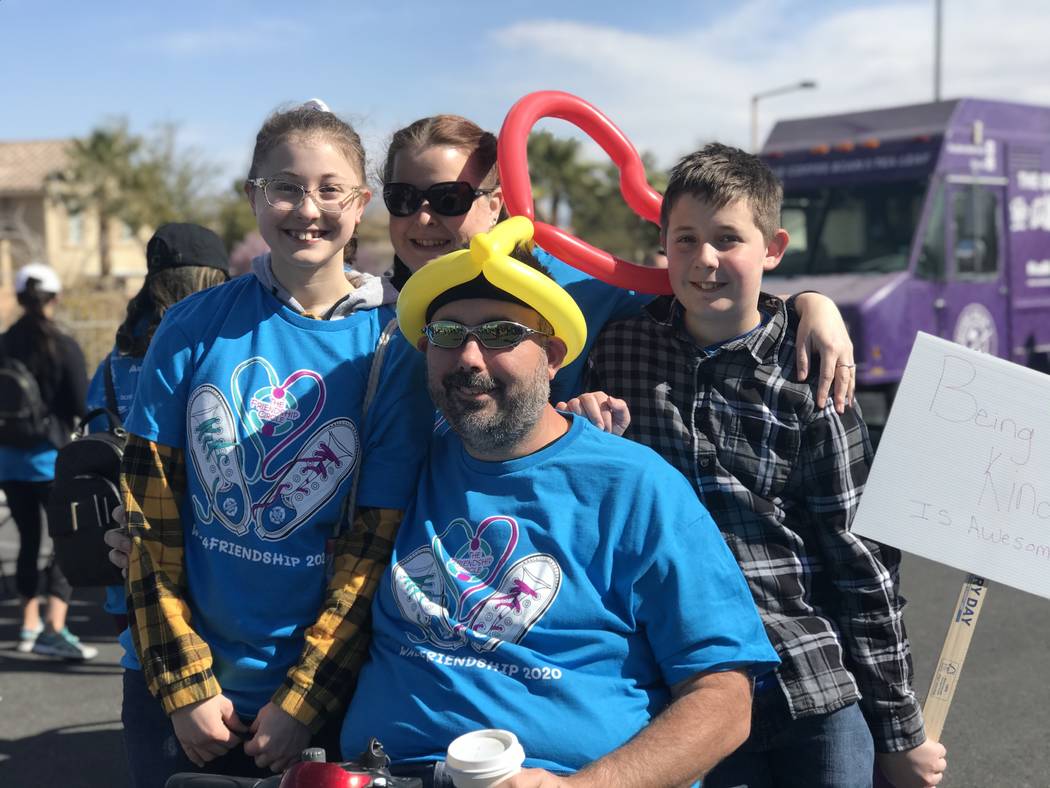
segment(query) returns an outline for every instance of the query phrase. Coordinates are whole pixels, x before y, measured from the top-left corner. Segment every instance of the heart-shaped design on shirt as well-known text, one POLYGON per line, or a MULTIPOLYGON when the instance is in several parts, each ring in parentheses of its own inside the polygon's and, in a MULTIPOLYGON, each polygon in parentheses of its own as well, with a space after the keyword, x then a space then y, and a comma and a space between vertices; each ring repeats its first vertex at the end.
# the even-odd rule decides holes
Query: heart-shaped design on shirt
POLYGON ((534 203, 527 159, 527 142, 530 131, 540 118, 549 117, 561 119, 573 124, 590 136, 609 156, 619 170, 621 192, 628 206, 643 219, 659 225, 662 197, 647 181, 644 166, 636 149, 617 126, 595 107, 577 96, 559 91, 540 91, 529 94, 518 100, 507 114, 499 134, 497 158, 504 199, 510 215, 523 215, 534 221, 536 242, 549 252, 592 276, 619 287, 645 293, 668 294, 672 292, 667 271, 633 264, 595 247, 556 226, 535 221, 534 203))
POLYGON ((233 373, 231 379, 234 412, 239 414, 247 439, 255 449, 254 467, 245 466, 249 481, 254 482, 261 478, 272 482, 284 475, 289 465, 277 467, 276 463, 282 458, 282 453, 318 420, 327 400, 326 386, 323 377, 312 370, 300 369, 281 379, 271 363, 264 358, 255 356, 240 363, 233 373), (313 404, 307 412, 306 404, 312 400, 313 404), (280 439, 276 445, 271 444, 272 439, 280 439), (261 368, 263 375, 261 380, 257 368, 261 368))
POLYGON ((465 519, 457 518, 440 534, 431 539, 431 549, 442 565, 450 589, 455 589, 454 613, 461 621, 466 619, 465 613, 469 605, 476 604, 478 595, 485 597, 499 585, 502 571, 519 543, 519 526, 514 518, 496 515, 488 517, 475 527, 465 519))

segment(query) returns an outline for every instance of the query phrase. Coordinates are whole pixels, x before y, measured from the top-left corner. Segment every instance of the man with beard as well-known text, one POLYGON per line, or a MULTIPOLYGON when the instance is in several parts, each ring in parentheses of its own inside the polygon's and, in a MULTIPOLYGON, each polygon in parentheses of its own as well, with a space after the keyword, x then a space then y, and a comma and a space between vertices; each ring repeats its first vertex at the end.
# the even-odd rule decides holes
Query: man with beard
POLYGON ((734 750, 749 734, 751 680, 777 664, 740 571, 710 518, 683 477, 649 449, 598 430, 585 419, 557 411, 548 402, 550 381, 559 368, 580 353, 585 336, 583 318, 572 299, 542 272, 521 245, 531 240, 532 226, 516 217, 473 239, 470 249, 433 261, 409 280, 397 304, 401 330, 425 355, 429 390, 444 419, 373 603, 373 640, 343 728, 341 744, 345 756, 364 750, 369 736, 377 736, 403 772, 422 774, 430 785, 451 785, 440 762, 449 741, 470 730, 501 727, 516 732, 526 752, 526 769, 506 782, 507 786, 605 785, 636 786, 689 784, 734 750))
MULTIPOLYGON (((511 729, 523 744, 526 768, 499 787, 684 785, 700 778, 748 737, 752 680, 778 665, 738 565, 686 479, 647 447, 603 432, 581 417, 555 410, 548 402, 550 380, 583 349, 587 329, 578 307, 527 252, 533 226, 517 216, 472 239, 470 249, 435 260, 410 277, 397 303, 400 328, 425 355, 429 391, 443 418, 372 604, 372 638, 342 730, 341 753, 353 758, 376 736, 394 761, 394 774, 422 777, 426 786, 451 787, 442 759, 449 743, 464 732, 486 728, 511 729)), ((387 532, 364 534, 361 563, 341 569, 364 600, 375 583, 361 567, 380 561, 387 532)))

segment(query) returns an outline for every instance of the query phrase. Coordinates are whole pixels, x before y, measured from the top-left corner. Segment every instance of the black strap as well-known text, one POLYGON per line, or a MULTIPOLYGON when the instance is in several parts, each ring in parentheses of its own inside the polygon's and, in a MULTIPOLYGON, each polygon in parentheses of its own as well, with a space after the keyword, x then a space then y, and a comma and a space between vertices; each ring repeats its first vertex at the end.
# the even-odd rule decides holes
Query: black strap
MULTIPOLYGON (((362 407, 360 422, 360 428, 364 429, 369 410, 373 402, 379 383, 380 375, 387 350, 392 336, 399 328, 396 318, 389 321, 378 339, 376 348, 371 365, 362 407)), ((359 460, 355 466, 353 471, 350 491, 343 501, 341 513, 333 531, 333 536, 338 536, 343 529, 349 530, 352 525, 356 510, 356 499, 361 467, 363 463, 359 460)))
POLYGON ((337 301, 322 315, 321 319, 327 321, 331 320, 337 309, 351 297, 351 293, 347 293, 337 301))
POLYGON ((400 258, 395 255, 391 276, 391 284, 399 291, 404 287, 412 273, 412 272, 400 258))
POLYGON ((106 356, 104 364, 104 377, 105 393, 107 408, 115 414, 119 414, 119 412, 112 374, 111 354, 106 356))
MULTIPOLYGON (((108 431, 112 433, 123 432, 123 424, 119 414, 105 407, 101 407, 90 410, 84 417, 74 436, 75 438, 79 438, 86 434, 88 426, 98 417, 105 416, 108 422, 108 431)), ((93 433, 99 430, 92 430, 93 433)))

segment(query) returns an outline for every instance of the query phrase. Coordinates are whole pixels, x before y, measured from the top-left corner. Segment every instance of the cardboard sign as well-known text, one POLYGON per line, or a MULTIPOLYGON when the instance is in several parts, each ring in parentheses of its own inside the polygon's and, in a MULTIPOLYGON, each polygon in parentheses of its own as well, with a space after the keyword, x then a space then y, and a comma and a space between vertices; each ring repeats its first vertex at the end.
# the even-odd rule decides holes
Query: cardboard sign
POLYGON ((854 533, 1012 587, 1050 598, 1050 377, 920 332, 914 345, 853 524, 854 533))

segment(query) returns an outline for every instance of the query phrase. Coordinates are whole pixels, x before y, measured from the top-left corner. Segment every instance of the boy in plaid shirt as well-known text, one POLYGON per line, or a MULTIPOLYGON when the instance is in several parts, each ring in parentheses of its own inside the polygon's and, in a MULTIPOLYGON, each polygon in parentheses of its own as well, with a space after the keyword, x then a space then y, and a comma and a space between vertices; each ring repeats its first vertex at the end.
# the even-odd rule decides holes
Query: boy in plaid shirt
POLYGON ((937 785, 946 766, 944 746, 926 739, 919 704, 911 687, 912 666, 898 589, 899 550, 859 539, 849 531, 873 455, 869 437, 856 407, 839 415, 831 404, 817 408, 814 384, 796 382, 796 323, 782 301, 761 292, 762 274, 778 265, 790 240, 779 224, 782 190, 774 175, 757 157, 727 146, 714 143, 682 159, 672 171, 662 208, 661 229, 674 296, 655 300, 641 316, 607 326, 592 351, 587 389, 626 399, 633 418, 626 435, 653 448, 686 476, 715 519, 744 572, 782 666, 756 685, 751 739, 705 778, 705 788, 736 786, 870 787, 874 762, 898 788, 937 785))

